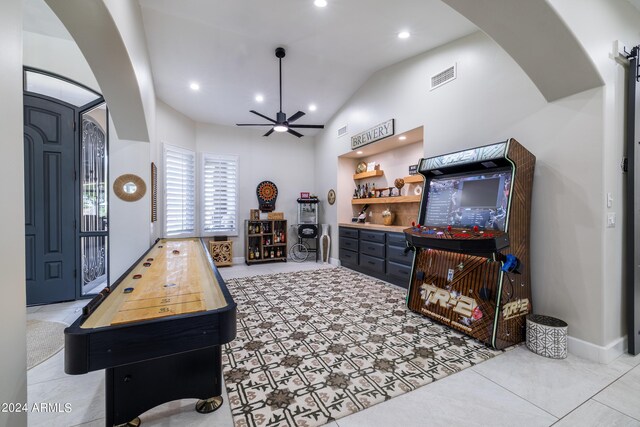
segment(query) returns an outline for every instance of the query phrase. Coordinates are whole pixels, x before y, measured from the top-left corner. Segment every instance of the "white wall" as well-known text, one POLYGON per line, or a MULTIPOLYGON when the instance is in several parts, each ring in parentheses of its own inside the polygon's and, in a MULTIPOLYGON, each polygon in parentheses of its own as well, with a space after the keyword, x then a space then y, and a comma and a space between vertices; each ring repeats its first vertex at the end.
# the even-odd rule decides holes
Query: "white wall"
MULTIPOLYGON (((289 244, 297 237, 290 226, 297 221, 297 200, 301 192, 314 192, 314 145, 311 138, 304 137, 300 139, 288 134, 272 134, 269 138, 262 137, 263 131, 216 125, 197 124, 197 152, 239 155, 240 192, 239 211, 239 220, 242 225, 239 236, 232 238, 234 257, 244 257, 244 220, 249 218, 249 210, 259 208, 255 189, 261 181, 268 180, 274 182, 278 188, 278 194, 275 211, 283 212, 289 224, 289 244)), ((330 171, 322 171, 328 175, 330 171)))
MULTIPOLYGON (((500 141, 513 136, 538 157, 534 182, 532 238, 532 287, 535 312, 559 317, 569 322, 570 335, 601 345, 603 312, 599 297, 602 286, 602 211, 600 205, 603 189, 601 170, 604 98, 602 89, 596 89, 548 104, 531 81, 507 54, 482 33, 477 33, 377 72, 368 80, 326 126, 326 131, 316 139, 317 171, 335 168, 337 156, 350 150, 348 139, 334 138, 338 127, 348 124, 351 134, 393 117, 399 133, 424 125, 424 156, 430 156, 500 141), (458 78, 434 91, 428 89, 429 77, 454 63, 458 66, 458 78)), ((335 185, 335 174, 317 174, 317 189, 335 185)), ((337 245, 332 246, 332 256, 337 258, 337 245)), ((331 211, 328 220, 335 223, 335 214, 331 211)), ((338 231, 333 229, 332 238, 336 241, 338 231)), ((343 193, 337 197, 350 197, 343 193)))
MULTIPOLYGON (((22 125, 23 121, 22 104, 22 2, 18 0, 5 0, 0 3, 0 76, 0 100, 0 128, 2 132, 0 147, 0 156, 3 161, 3 166, 0 170, 0 183, 3 205, 0 211, 0 222, 2 226, 2 236, 4 244, 0 246, 0 270, 2 274, 2 298, 0 298, 0 323, 2 327, 2 345, 0 349, 0 402, 27 403, 26 384, 26 312, 24 226, 24 194, 23 181, 24 169, 22 125)), ((25 413, 10 413, 0 412, 0 426, 5 427, 27 426, 27 418, 25 413)))
POLYGON ((626 303, 623 280, 624 208, 624 189, 623 184, 625 177, 620 168, 620 163, 624 154, 624 122, 625 118, 623 101, 626 95, 625 67, 612 60, 613 42, 620 39, 632 46, 640 44, 640 13, 626 0, 617 0, 606 2, 599 0, 551 0, 551 4, 565 20, 585 47, 606 83, 603 95, 604 104, 602 158, 602 169, 600 173, 603 184, 603 193, 600 200, 601 214, 604 222, 608 213, 615 213, 617 218, 616 228, 601 228, 603 248, 601 262, 603 266, 601 280, 602 285, 599 295, 603 309, 603 318, 602 343, 610 343, 626 333, 626 320, 624 315, 626 303), (611 193, 614 203, 610 209, 606 207, 606 193, 611 193))
POLYGON ((135 73, 149 133, 149 141, 155 141, 156 115, 156 99, 150 62, 147 49, 145 35, 140 6, 137 1, 103 0, 106 6, 112 16, 124 43, 135 73))
POLYGON ((150 144, 147 142, 120 140, 110 117, 109 166, 109 239, 110 283, 114 282, 150 247, 151 241, 150 218, 151 212, 150 199, 151 195, 150 166, 150 144), (123 201, 116 196, 113 190, 113 183, 121 174, 135 174, 142 178, 147 186, 147 190, 143 198, 134 202, 123 201))

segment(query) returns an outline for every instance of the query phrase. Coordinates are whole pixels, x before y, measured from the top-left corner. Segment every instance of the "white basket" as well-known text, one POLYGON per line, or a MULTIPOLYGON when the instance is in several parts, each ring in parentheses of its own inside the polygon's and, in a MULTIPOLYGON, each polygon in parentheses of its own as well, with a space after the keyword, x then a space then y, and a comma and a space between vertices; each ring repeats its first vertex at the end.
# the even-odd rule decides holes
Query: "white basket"
POLYGON ((526 319, 526 346, 533 352, 542 356, 557 359, 563 359, 567 357, 567 339, 568 327, 567 323, 559 319, 548 316, 540 315, 528 315, 526 319))

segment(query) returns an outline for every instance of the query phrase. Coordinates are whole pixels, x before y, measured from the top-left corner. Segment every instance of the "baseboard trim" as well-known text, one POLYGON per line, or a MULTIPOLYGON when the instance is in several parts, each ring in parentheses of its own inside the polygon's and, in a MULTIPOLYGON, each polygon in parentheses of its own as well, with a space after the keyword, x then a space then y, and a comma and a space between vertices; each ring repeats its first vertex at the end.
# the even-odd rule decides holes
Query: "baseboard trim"
POLYGON ((341 264, 339 258, 334 258, 330 257, 329 260, 329 264, 336 266, 340 266, 341 264))
POLYGON ((624 353, 627 348, 627 336, 624 336, 617 339, 605 346, 600 346, 574 337, 568 336, 567 339, 568 351, 574 355, 589 360, 603 364, 608 364, 624 353))
POLYGON ((233 265, 237 264, 241 264, 245 262, 245 257, 233 257, 232 260, 233 265))

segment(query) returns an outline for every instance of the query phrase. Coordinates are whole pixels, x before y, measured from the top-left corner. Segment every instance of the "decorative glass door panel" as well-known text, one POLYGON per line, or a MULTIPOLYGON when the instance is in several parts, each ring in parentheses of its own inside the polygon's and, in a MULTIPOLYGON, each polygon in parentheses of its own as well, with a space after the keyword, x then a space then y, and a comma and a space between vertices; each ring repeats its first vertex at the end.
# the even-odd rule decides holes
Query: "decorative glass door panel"
POLYGON ((107 142, 107 112, 105 103, 87 112, 82 115, 82 134, 80 160, 80 179, 81 213, 80 217, 81 265, 81 277, 82 295, 94 294, 99 292, 108 284, 107 277, 107 241, 108 227, 107 142))

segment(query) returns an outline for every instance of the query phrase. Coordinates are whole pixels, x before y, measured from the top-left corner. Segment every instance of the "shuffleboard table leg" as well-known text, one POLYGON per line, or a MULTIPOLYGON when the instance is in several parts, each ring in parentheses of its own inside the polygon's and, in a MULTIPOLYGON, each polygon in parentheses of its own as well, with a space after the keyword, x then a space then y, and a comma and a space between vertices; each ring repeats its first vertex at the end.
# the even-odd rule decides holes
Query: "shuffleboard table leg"
POLYGON ((115 427, 138 427, 141 425, 141 421, 139 417, 136 417, 136 418, 124 424, 121 424, 115 427))
POLYGON ((223 402, 222 396, 217 396, 204 400, 199 400, 196 404, 195 408, 197 412, 204 414, 213 412, 220 408, 223 402))
POLYGON ((196 406, 197 411, 203 413, 213 412, 222 405, 221 388, 222 379, 221 346, 215 346, 105 369, 106 412, 105 419, 107 427, 118 426, 139 426, 134 418, 159 405, 174 400, 189 398, 201 399, 196 406))

